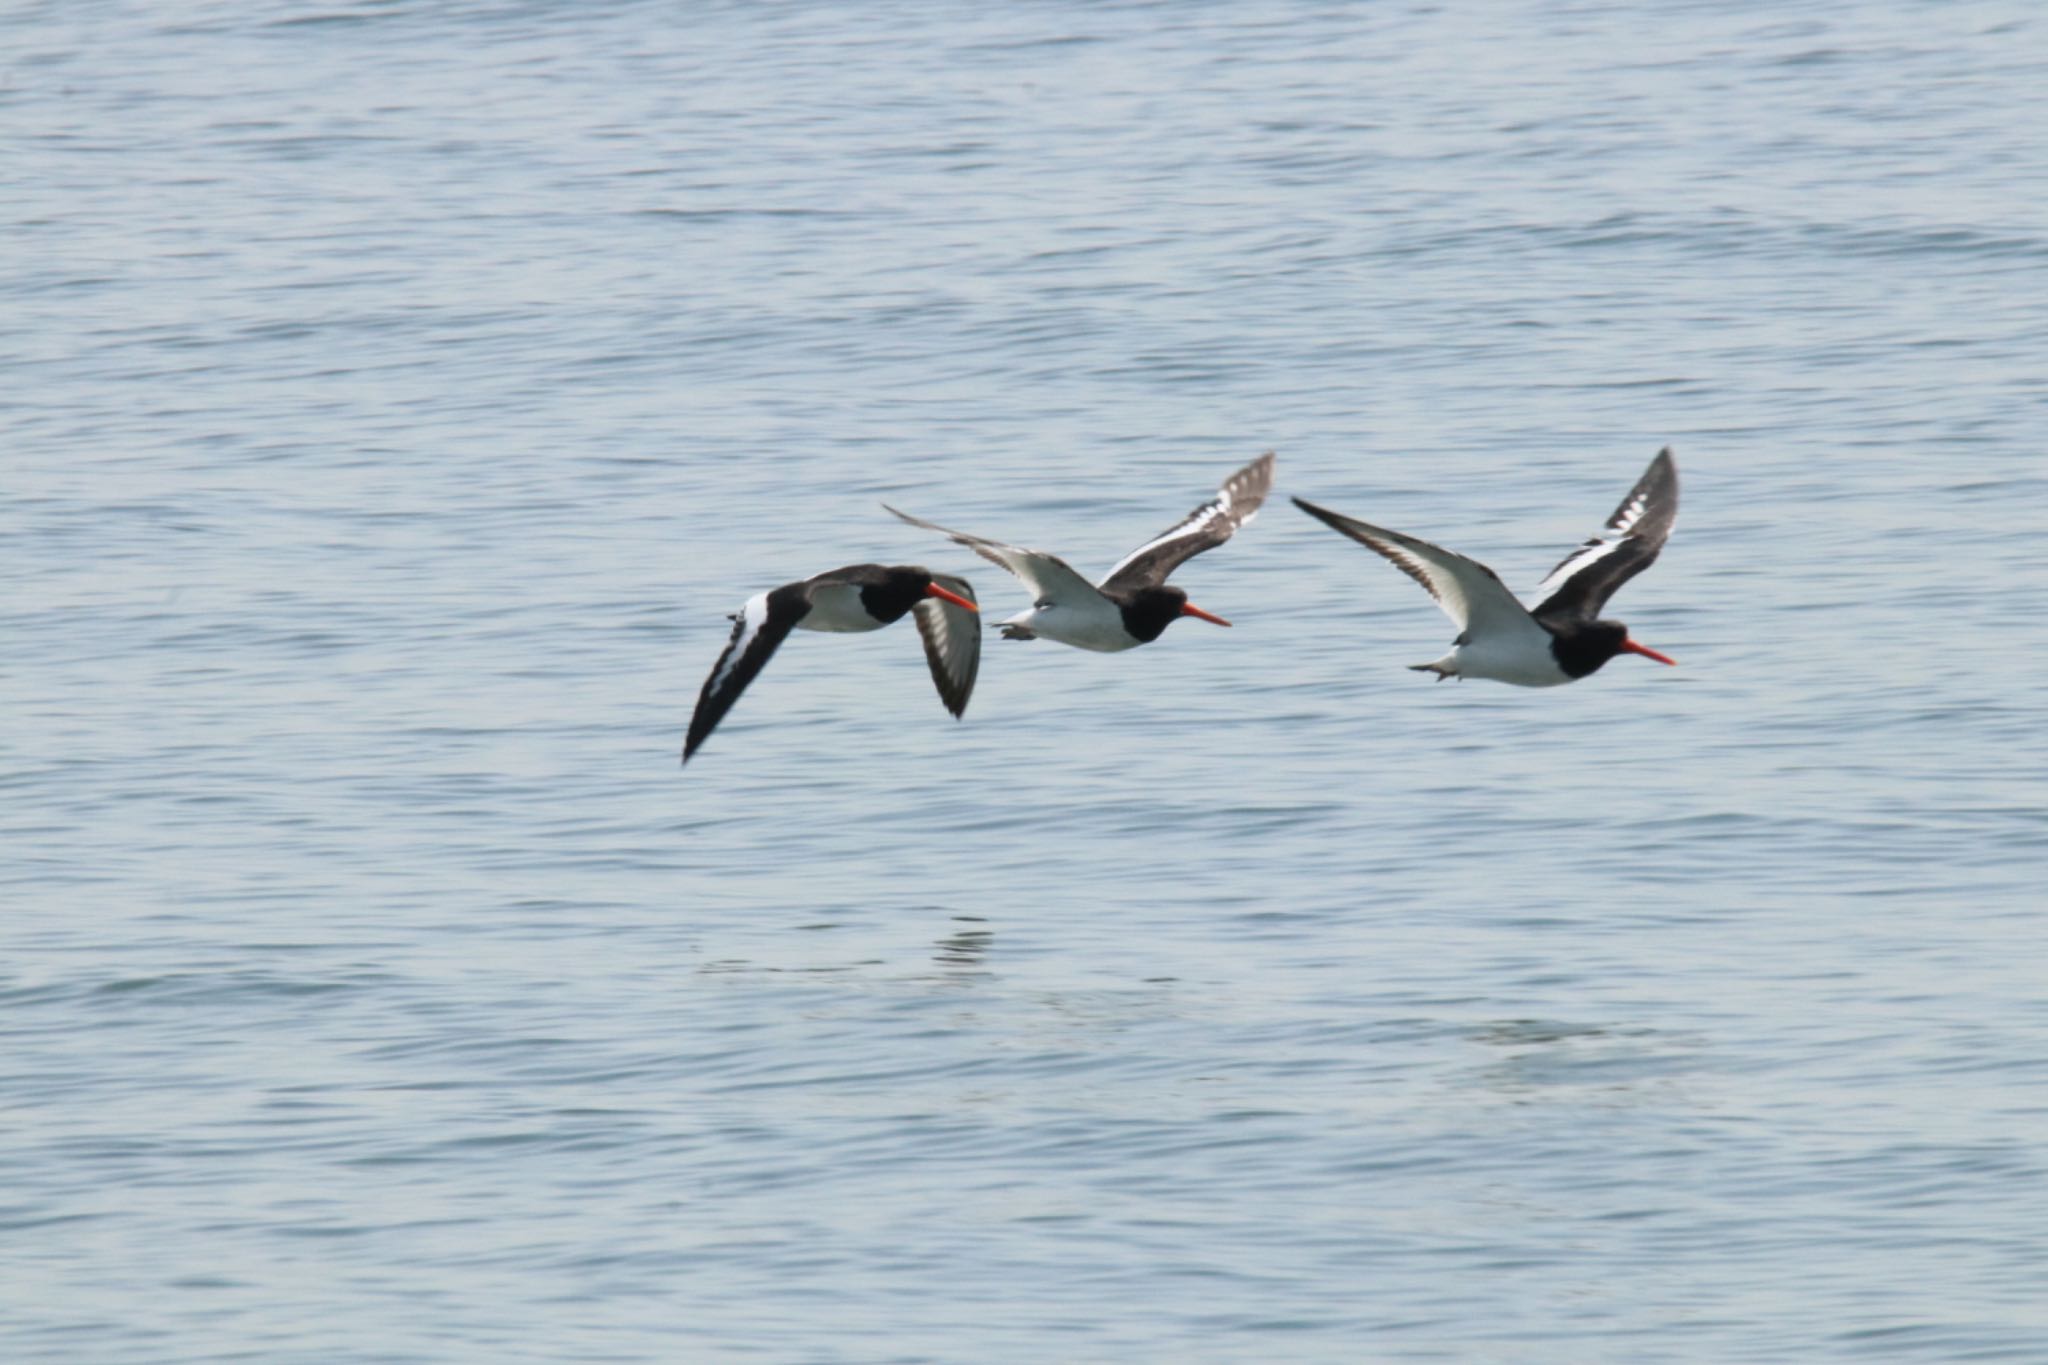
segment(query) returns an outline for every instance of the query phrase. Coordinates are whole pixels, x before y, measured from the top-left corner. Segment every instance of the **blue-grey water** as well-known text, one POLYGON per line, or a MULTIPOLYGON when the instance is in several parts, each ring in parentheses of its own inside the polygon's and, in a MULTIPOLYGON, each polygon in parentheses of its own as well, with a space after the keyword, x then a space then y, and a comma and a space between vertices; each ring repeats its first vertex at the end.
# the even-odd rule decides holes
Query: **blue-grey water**
POLYGON ((919 4, 188 3, 14 3, 0 17, 0 783, 0 1359, 28 1362, 2048 1361, 2048 738, 2048 18, 2035 3, 919 4), (971 576, 993 615, 1028 601, 1000 570, 880 512, 878 501, 1104 568, 1266 447, 1280 451, 1278 493, 1255 524, 1176 578, 1234 630, 1188 622, 1122 656, 991 639, 964 723, 938 706, 911 631, 795 636, 687 770, 676 757, 695 693, 751 593, 850 561, 919 562, 971 576), (1627 657, 1574 687, 1537 692, 1409 674, 1453 633, 1411 581, 1286 505, 1291 493, 1470 551, 1528 588, 1670 442, 1686 480, 1676 536, 1613 609, 1678 669, 1627 657))

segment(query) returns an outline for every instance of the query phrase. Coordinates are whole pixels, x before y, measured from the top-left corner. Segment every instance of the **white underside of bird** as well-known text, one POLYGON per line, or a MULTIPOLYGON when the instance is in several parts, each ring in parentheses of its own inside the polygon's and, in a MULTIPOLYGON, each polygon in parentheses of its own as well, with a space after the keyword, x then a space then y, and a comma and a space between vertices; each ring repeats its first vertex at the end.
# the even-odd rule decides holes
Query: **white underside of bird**
POLYGON ((1409 666, 1418 671, 1433 671, 1441 677, 1482 678, 1527 687, 1550 687, 1573 681, 1559 666, 1551 647, 1552 635, 1526 613, 1518 621, 1512 618, 1453 648, 1438 660, 1409 666))
POLYGON ((1122 615, 1115 603, 1096 592, 1067 601, 1037 605, 998 623, 1006 639, 1044 638, 1074 647, 1097 652, 1119 652, 1136 647, 1139 643, 1125 628, 1122 615))

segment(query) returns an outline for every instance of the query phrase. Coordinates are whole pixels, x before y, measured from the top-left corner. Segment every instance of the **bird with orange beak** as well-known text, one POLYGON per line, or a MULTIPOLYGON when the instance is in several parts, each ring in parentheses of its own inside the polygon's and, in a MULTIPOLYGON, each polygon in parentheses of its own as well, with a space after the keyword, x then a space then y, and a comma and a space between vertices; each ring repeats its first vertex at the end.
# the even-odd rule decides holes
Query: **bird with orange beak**
POLYGON ((1601 529, 1559 563, 1538 586, 1535 606, 1525 607, 1488 566, 1426 541, 1350 518, 1295 497, 1294 502, 1305 512, 1383 556, 1422 585, 1461 631, 1448 655, 1411 668, 1444 678, 1484 678, 1530 687, 1556 686, 1588 676, 1620 653, 1632 653, 1669 666, 1676 661, 1631 639, 1624 624, 1597 616, 1611 594, 1657 558, 1674 524, 1680 490, 1674 459, 1668 446, 1654 460, 1601 529))
POLYGON ((836 633, 861 633, 880 629, 913 613, 933 680, 943 704, 956 719, 963 715, 978 674, 981 640, 978 606, 968 581, 917 566, 850 565, 757 594, 732 615, 733 626, 728 642, 703 686, 688 731, 681 759, 686 764, 794 629, 836 633))
POLYGON ((945 528, 884 505, 894 515, 911 524, 943 534, 1009 571, 1034 592, 1032 607, 999 623, 1005 639, 1047 639, 1090 651, 1117 652, 1155 641, 1173 621, 1185 616, 1226 627, 1232 623, 1190 603, 1184 590, 1164 582, 1174 569, 1192 557, 1224 543, 1257 513, 1271 487, 1275 456, 1270 451, 1233 474, 1214 496, 1167 530, 1122 558, 1097 586, 1056 556, 945 528))

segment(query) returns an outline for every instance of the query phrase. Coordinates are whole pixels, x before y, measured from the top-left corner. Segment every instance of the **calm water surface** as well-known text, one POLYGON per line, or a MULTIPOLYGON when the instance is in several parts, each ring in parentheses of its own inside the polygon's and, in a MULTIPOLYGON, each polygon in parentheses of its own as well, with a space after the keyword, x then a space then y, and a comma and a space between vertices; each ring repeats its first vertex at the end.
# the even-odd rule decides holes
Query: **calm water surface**
POLYGON ((2048 1361, 2048 996, 2044 983, 2048 426, 2048 21, 2026 3, 825 5, 15 4, 2 18, 0 640, 0 1356, 18 1361, 2048 1361), (962 571, 1007 615, 1024 589, 875 503, 1052 549, 1097 573, 1271 446, 1281 495, 1246 533, 1177 576, 1231 631, 1189 622, 1120 657, 993 640, 964 723, 938 707, 910 631, 794 639, 687 771, 675 766, 684 721, 741 600, 774 583, 870 558, 962 571), (1400 667, 1441 653, 1452 630, 1408 580, 1284 504, 1292 493, 1463 548, 1530 586, 1669 441, 1686 479, 1677 536, 1614 610, 1680 669, 1628 659, 1558 692, 1433 685, 1400 667))

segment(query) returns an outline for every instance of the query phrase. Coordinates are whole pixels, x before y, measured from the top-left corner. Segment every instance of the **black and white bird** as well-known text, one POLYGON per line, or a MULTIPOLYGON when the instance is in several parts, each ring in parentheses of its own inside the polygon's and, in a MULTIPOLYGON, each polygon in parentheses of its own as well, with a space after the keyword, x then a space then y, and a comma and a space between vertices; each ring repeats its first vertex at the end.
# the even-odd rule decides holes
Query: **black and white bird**
POLYGON ((1382 555, 1422 584, 1461 630, 1451 651, 1440 659, 1411 667, 1445 678, 1485 678, 1530 687, 1554 686, 1587 677, 1619 653, 1635 653, 1670 666, 1676 661, 1631 639, 1623 623, 1598 618, 1601 608, 1616 590, 1656 559, 1672 528, 1680 490, 1672 452, 1667 446, 1653 461, 1601 530, 1558 564, 1538 587, 1536 604, 1526 608, 1487 566, 1417 538, 1354 520, 1297 498, 1293 501, 1304 511, 1382 555))
POLYGON ((1275 456, 1269 451, 1232 475, 1215 496, 1165 532, 1128 554, 1096 586, 1056 556, 951 530, 883 505, 901 520, 946 535, 1009 571, 1032 590, 1032 608, 999 623, 1004 639, 1044 638, 1091 651, 1117 652, 1156 640, 1174 620, 1187 615, 1224 627, 1232 623, 1191 604, 1183 590, 1166 584, 1167 577, 1187 559, 1224 543, 1257 513, 1271 486, 1275 456))
POLYGON ((935 686, 944 705, 957 719, 964 712, 975 683, 982 646, 976 597, 966 579, 930 573, 925 567, 860 564, 845 567, 755 595, 734 617, 732 636, 702 689, 683 748, 682 761, 687 762, 794 628, 845 633, 876 631, 913 612, 935 686))

